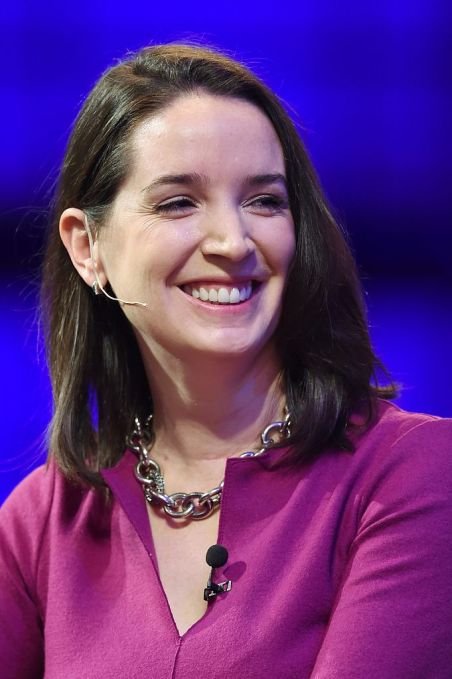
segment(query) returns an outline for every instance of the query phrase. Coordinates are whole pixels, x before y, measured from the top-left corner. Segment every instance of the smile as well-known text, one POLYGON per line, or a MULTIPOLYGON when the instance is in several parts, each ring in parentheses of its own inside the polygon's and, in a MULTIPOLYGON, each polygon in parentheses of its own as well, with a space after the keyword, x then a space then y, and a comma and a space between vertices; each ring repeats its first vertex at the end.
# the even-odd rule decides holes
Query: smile
POLYGON ((251 297, 253 290, 253 283, 250 281, 235 285, 228 286, 224 285, 200 284, 182 285, 182 291, 194 298, 208 303, 223 305, 234 305, 242 303, 246 301, 251 297))

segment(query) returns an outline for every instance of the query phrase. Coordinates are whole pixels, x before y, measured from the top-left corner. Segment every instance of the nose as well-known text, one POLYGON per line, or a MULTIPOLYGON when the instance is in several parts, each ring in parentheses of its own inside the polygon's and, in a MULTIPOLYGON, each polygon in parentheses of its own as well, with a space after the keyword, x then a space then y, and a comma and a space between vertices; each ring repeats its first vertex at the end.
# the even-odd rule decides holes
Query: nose
POLYGON ((246 215, 241 214, 240 207, 232 207, 219 210, 206 217, 205 232, 201 247, 203 254, 207 256, 218 256, 226 258, 232 261, 240 261, 248 257, 255 249, 255 245, 250 235, 247 223, 246 215))

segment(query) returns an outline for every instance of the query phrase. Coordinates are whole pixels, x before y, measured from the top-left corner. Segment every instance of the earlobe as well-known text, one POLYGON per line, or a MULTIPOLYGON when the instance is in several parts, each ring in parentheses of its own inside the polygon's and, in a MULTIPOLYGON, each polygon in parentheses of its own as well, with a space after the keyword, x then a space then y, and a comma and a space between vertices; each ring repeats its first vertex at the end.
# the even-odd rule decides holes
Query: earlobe
POLYGON ((75 208, 68 208, 62 213, 59 224, 59 228, 60 236, 75 268, 84 281, 91 287, 95 283, 105 286, 107 281, 102 264, 98 257, 98 246, 97 242, 90 238, 91 233, 89 224, 85 214, 81 209, 75 208))

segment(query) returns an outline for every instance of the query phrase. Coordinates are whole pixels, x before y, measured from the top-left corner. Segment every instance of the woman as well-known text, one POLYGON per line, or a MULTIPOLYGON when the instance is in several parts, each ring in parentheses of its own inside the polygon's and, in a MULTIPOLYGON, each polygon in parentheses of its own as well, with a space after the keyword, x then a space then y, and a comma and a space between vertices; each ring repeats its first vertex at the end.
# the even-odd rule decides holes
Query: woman
POLYGON ((0 531, 0 586, 1 654, 5 677, 264 677, 447 677, 452 666, 451 469, 451 421, 403 412, 379 398, 394 396, 394 388, 374 386, 379 364, 371 349, 353 258, 326 205, 303 146, 277 98, 246 68, 216 52, 182 44, 148 48, 106 72, 89 96, 75 124, 62 169, 44 266, 42 297, 55 402, 48 467, 38 469, 16 489, 2 509, 0 531))

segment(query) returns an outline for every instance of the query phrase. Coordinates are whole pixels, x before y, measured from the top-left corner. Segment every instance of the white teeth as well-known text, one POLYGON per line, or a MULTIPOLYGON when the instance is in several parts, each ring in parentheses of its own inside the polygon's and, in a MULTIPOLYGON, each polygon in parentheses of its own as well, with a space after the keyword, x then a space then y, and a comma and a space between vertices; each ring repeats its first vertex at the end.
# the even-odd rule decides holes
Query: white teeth
MULTIPOLYGON (((222 304, 226 304, 230 302, 230 296, 228 290, 225 288, 221 288, 218 292, 218 302, 222 304)), ((209 300, 210 298, 210 293, 209 295, 209 300)))
POLYGON ((241 301, 240 294, 238 288, 233 288, 230 293, 229 298, 230 303, 233 304, 239 303, 241 301))
POLYGON ((249 299, 252 293, 252 284, 250 281, 248 284, 230 289, 223 287, 218 288, 214 287, 210 288, 202 287, 198 288, 192 287, 186 290, 193 297, 202 301, 221 304, 237 304, 245 301, 249 299))
POLYGON ((240 290, 240 301, 244 301, 250 297, 252 291, 252 287, 251 283, 248 283, 247 287, 240 290))

